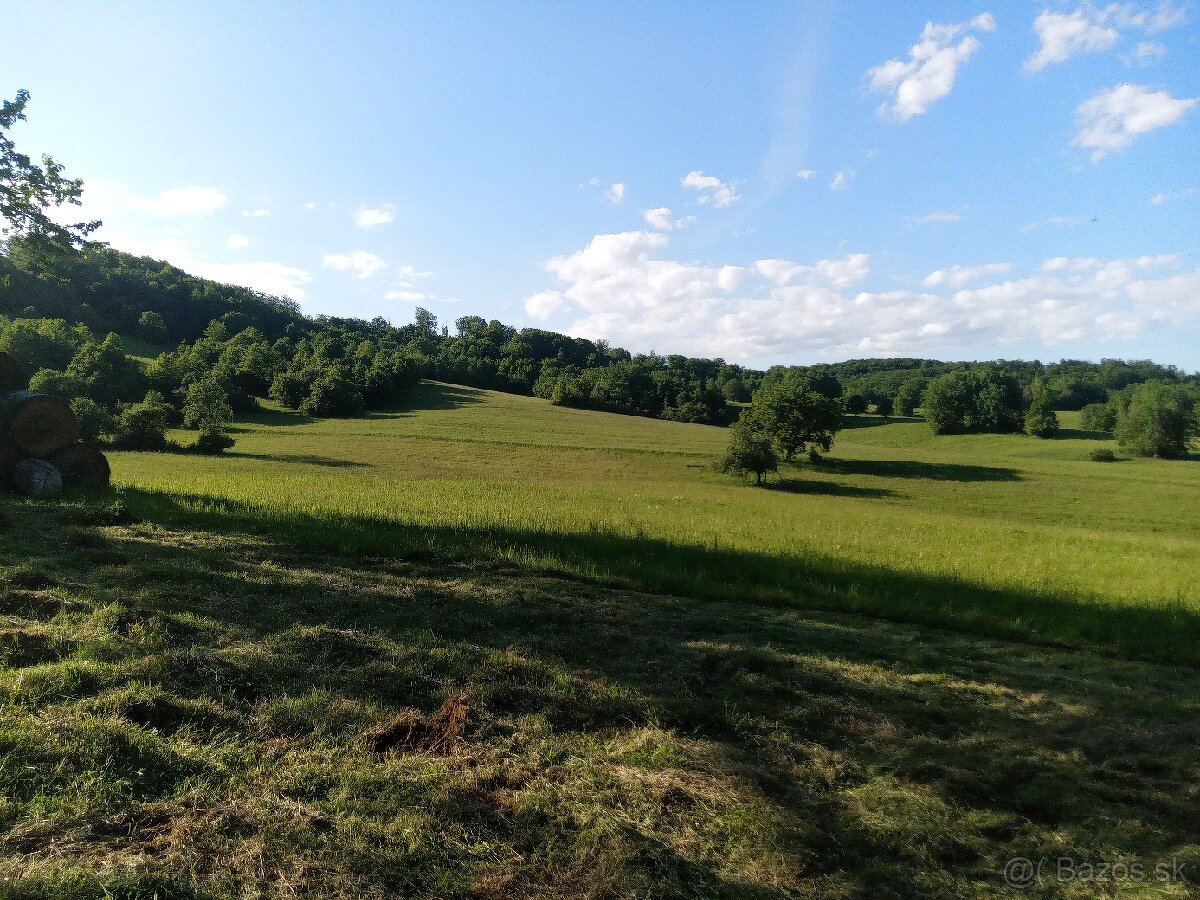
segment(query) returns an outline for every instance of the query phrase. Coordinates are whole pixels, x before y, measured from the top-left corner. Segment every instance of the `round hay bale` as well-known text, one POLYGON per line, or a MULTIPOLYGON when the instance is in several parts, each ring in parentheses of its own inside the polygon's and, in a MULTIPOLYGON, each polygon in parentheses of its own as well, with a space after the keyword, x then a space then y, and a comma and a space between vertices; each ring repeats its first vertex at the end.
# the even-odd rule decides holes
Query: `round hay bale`
POLYGON ((110 481, 111 473, 110 466, 104 453, 93 444, 83 443, 75 443, 61 450, 51 456, 50 461, 59 471, 66 481, 74 482, 87 489, 101 489, 107 487, 110 481))
POLYGON ((44 460, 32 459, 24 459, 15 466, 13 473, 13 481, 18 491, 32 497, 52 497, 58 495, 62 488, 62 476, 54 466, 44 460))
POLYGON ((28 377, 24 370, 12 355, 7 352, 0 352, 0 390, 25 390, 28 386, 28 377))
POLYGON ((26 391, 9 391, 3 397, 3 404, 6 414, 8 438, 32 458, 46 458, 58 451, 79 441, 80 437, 78 422, 67 401, 63 398, 26 391))

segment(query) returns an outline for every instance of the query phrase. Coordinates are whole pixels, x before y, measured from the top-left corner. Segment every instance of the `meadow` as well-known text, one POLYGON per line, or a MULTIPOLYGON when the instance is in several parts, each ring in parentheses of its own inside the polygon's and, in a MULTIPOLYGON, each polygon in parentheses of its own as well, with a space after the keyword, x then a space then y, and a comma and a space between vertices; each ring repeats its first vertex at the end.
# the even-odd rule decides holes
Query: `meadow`
POLYGON ((711 472, 708 465, 728 437, 722 429, 554 407, 542 400, 426 382, 407 410, 346 420, 309 420, 291 411, 265 411, 238 424, 234 452, 218 458, 145 453, 114 454, 114 473, 130 504, 178 520, 213 513, 306 546, 397 557, 470 559, 511 564, 525 571, 574 575, 611 585, 683 595, 830 609, 1120 655, 1192 664, 1200 662, 1200 470, 1194 461, 1125 460, 1110 464, 1088 461, 1089 450, 1112 444, 1109 436, 1078 431, 1069 412, 1060 438, 1041 440, 1021 435, 933 437, 924 422, 850 416, 827 459, 786 466, 765 490, 711 472))
POLYGON ((228 897, 703 898, 1193 896, 1199 857, 1200 674, 1194 668, 1195 463, 1085 461, 1104 436, 931 438, 923 422, 852 418, 826 461, 787 468, 766 490, 714 474, 707 466, 726 435, 718 429, 555 408, 545 402, 428 382, 410 409, 358 419, 310 421, 275 409, 240 422, 232 455, 114 453, 115 493, 0 506, 0 817, 0 898, 166 900, 228 897), (1098 878, 1083 866, 1117 863, 1126 876, 1098 878), (1039 869, 1014 881, 1011 859, 1030 859, 1039 869))

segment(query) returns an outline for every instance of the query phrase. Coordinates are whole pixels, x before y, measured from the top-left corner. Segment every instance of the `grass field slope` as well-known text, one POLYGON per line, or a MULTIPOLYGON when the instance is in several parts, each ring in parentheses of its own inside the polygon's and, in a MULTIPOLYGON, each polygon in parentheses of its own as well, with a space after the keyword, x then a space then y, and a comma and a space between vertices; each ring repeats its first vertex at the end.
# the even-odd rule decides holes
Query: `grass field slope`
POLYGON ((1191 461, 1128 460, 1109 465, 1088 461, 1088 451, 1110 442, 1108 436, 1066 428, 1056 441, 1017 436, 933 437, 923 422, 852 416, 824 462, 786 468, 766 491, 713 473, 707 465, 728 439, 723 429, 554 407, 542 400, 426 382, 408 410, 349 420, 308 420, 296 413, 266 412, 240 425, 233 454, 219 459, 143 453, 114 455, 114 475, 133 501, 164 515, 217 512, 306 546, 348 548, 379 554, 504 561, 531 571, 574 574, 621 586, 680 594, 859 612, 904 621, 1163 661, 1200 663, 1200 467, 1191 461))
POLYGON ((0 504, 0 898, 705 898, 1193 896, 1200 867, 1200 673, 1196 670, 1196 463, 1087 462, 1104 436, 930 438, 924 423, 853 418, 824 462, 785 469, 768 490, 713 474, 707 464, 727 438, 724 430, 557 408, 541 401, 427 382, 410 409, 353 420, 311 420, 274 410, 241 422, 232 455, 114 454, 117 494, 0 504))

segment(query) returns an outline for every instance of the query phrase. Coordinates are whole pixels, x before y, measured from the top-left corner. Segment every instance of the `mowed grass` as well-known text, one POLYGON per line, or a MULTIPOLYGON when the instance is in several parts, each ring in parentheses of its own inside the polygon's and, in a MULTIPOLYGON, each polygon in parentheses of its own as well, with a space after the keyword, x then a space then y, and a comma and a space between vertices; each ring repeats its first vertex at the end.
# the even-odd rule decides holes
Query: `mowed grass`
POLYGON ((41 503, 0 498, 5 540, 0 543, 0 897, 78 900, 254 897, 381 898, 784 898, 1193 896, 1199 863, 1200 677, 1193 669, 1112 659, 784 605, 666 596, 520 572, 505 564, 404 559, 304 549, 285 537, 251 533, 221 513, 194 514, 186 528, 151 520, 131 523, 105 499, 41 503), (1035 860, 1040 876, 1014 889, 1004 882, 1008 859, 1035 860))
POLYGON ((351 548, 380 555, 503 561, 530 571, 568 573, 616 585, 678 594, 849 611, 979 633, 1192 664, 1200 662, 1200 465, 1193 461, 1128 460, 1112 464, 1090 462, 1088 451, 1111 443, 1105 436, 1066 429, 1055 441, 1019 436, 932 437, 925 423, 852 416, 825 462, 786 467, 766 490, 711 472, 707 465, 728 440, 723 429, 552 407, 546 401, 426 382, 408 410, 347 420, 308 420, 295 413, 268 411, 240 424, 233 453, 219 458, 139 453, 113 454, 114 476, 135 506, 178 519, 217 512, 230 521, 316 548, 351 548))

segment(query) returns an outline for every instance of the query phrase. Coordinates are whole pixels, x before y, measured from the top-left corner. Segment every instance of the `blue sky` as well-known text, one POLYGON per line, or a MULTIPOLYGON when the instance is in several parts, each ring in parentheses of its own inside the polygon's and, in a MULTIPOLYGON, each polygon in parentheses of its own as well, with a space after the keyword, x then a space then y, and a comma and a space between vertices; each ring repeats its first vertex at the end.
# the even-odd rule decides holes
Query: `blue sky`
POLYGON ((445 322, 470 313, 607 340, 631 349, 713 356, 759 365, 895 355, 970 358, 1148 357, 1200 370, 1200 11, 1156 0, 1145 3, 551 4, 61 4, 7 8, 14 34, 0 63, 6 97, 23 87, 33 94, 28 119, 12 132, 21 150, 51 153, 85 181, 88 210, 106 220, 100 237, 123 249, 168 259, 192 272, 295 297, 307 312, 411 320, 414 305, 427 306, 445 322))

